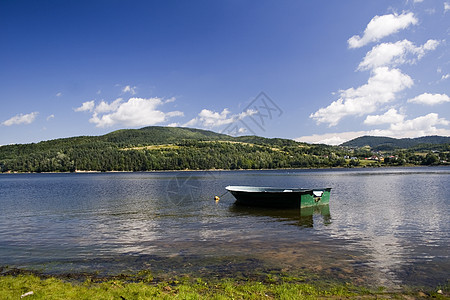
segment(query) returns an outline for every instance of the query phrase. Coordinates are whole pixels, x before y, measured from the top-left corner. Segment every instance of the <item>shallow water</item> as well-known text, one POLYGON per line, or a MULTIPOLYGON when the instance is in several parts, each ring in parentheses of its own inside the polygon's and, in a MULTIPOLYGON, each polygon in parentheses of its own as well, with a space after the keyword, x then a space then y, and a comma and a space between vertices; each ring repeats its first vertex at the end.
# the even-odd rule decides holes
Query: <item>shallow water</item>
POLYGON ((39 270, 49 273, 82 272, 96 272, 114 274, 147 268, 165 275, 234 276, 250 277, 259 272, 278 271, 294 273, 302 271, 363 284, 382 285, 395 288, 405 285, 435 286, 447 283, 450 270, 449 249, 450 168, 392 168, 382 169, 233 171, 72 174, 0 174, 0 265, 39 270), (224 194, 226 185, 242 185, 292 187, 332 187, 330 206, 302 211, 236 207, 232 196, 226 193, 217 204, 213 196, 224 194))

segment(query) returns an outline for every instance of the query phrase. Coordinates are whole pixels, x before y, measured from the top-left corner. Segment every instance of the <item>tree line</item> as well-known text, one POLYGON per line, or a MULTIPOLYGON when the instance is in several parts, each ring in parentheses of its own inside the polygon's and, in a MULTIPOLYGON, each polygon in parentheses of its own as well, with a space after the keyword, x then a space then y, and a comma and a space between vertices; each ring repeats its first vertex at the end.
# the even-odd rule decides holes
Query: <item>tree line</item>
POLYGON ((56 149, 48 149, 36 152, 32 152, 0 159, 0 166, 1 172, 72 172, 77 170, 116 171, 182 170, 189 169, 195 170, 206 169, 262 169, 285 168, 311 168, 331 166, 345 166, 346 160, 329 151, 326 146, 300 147, 287 146, 280 148, 261 145, 215 141, 210 142, 196 141, 175 143, 172 147, 157 149, 145 148, 129 149, 101 143, 56 149))
MULTIPOLYGON (((146 171, 159 170, 250 169, 301 168, 354 167, 364 165, 362 161, 375 154, 368 146, 356 149, 334 146, 305 144, 286 139, 271 139, 254 136, 233 137, 208 131, 182 128, 149 127, 137 130, 120 130, 100 137, 79 137, 60 139, 29 144, 0 146, 0 172, 59 172, 90 171, 146 171)), ((444 164, 450 160, 450 144, 442 144, 434 151, 424 149, 425 146, 417 146, 418 149, 398 150, 385 154, 384 162, 373 162, 374 166, 393 165, 431 165, 444 164), (421 154, 416 153, 420 150, 421 154)))

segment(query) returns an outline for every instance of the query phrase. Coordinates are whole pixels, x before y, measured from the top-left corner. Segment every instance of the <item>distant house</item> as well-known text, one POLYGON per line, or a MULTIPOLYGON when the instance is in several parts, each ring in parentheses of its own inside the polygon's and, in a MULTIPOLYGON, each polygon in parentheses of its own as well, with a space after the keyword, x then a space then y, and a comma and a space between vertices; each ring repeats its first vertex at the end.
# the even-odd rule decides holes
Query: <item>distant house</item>
POLYGON ((379 161, 380 159, 376 156, 374 155, 368 158, 365 158, 365 160, 370 160, 379 161))

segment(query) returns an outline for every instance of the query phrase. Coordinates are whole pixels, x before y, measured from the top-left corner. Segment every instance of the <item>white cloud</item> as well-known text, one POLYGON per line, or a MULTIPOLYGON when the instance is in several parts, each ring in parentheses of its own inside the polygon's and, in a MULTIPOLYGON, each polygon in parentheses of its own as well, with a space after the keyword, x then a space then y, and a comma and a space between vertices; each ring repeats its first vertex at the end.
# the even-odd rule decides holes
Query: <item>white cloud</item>
POLYGON ((183 126, 200 126, 210 128, 215 127, 219 127, 225 125, 227 125, 242 119, 248 116, 255 114, 256 112, 250 109, 246 111, 239 114, 229 115, 232 113, 226 108, 221 112, 215 112, 207 109, 203 109, 196 118, 192 119, 183 126))
POLYGON ((317 134, 309 136, 305 136, 294 139, 299 142, 318 144, 338 145, 345 142, 361 136, 367 135, 367 131, 355 131, 353 132, 332 133, 322 134, 317 134))
POLYGON ((83 103, 82 104, 80 107, 74 109, 76 112, 91 111, 93 110, 95 105, 95 101, 93 100, 91 101, 87 101, 83 103))
POLYGON ((171 111, 173 112, 168 112, 164 114, 169 118, 174 117, 179 117, 184 116, 184 113, 180 111, 171 111))
POLYGON ((172 97, 164 101, 165 105, 167 103, 170 103, 175 102, 176 98, 174 97, 172 97))
POLYGON ((62 95, 61 91, 60 93, 59 91, 56 95, 56 97, 61 97, 62 95))
POLYGON ((377 41, 385 37, 397 32, 402 29, 405 29, 411 25, 415 25, 418 21, 415 17, 413 13, 404 13, 400 15, 393 13, 395 14, 391 14, 380 16, 375 16, 368 24, 366 28, 362 37, 355 35, 351 37, 348 41, 349 48, 359 48, 371 42, 377 41))
POLYGON ((448 12, 446 11, 450 10, 450 2, 444 2, 444 12, 448 12))
POLYGON ((372 125, 389 124, 403 122, 403 121, 405 117, 404 115, 398 113, 396 109, 392 108, 382 115, 371 115, 367 116, 364 122, 364 124, 368 125, 372 125))
POLYGON ((98 113, 105 113, 117 110, 121 103, 123 99, 122 98, 118 98, 111 103, 108 103, 102 100, 95 108, 95 112, 98 113))
POLYGON ((360 116, 371 113, 377 110, 379 105, 394 101, 397 93, 413 85, 413 81, 408 75, 404 74, 398 69, 390 69, 386 67, 380 67, 373 70, 372 75, 369 79, 368 83, 357 88, 351 88, 339 92, 340 98, 329 105, 329 107, 321 108, 309 117, 315 119, 318 124, 322 123, 326 123, 330 126, 334 126, 338 124, 341 119, 347 116, 354 115, 360 116))
MULTIPOLYGON (((404 113, 394 108, 386 109, 387 104, 399 100, 405 90, 413 86, 414 80, 398 68, 404 64, 414 65, 426 55, 445 42, 445 40, 430 39, 423 44, 417 45, 407 39, 381 43, 382 39, 418 24, 418 20, 413 12, 404 12, 400 14, 395 13, 372 17, 362 34, 352 36, 348 41, 348 48, 359 48, 374 42, 379 43, 368 51, 358 66, 357 71, 370 71, 370 76, 367 83, 344 90, 338 91, 336 100, 312 113, 310 117, 318 124, 326 123, 329 127, 338 125, 341 120, 348 116, 365 116, 364 124, 371 126, 380 126, 380 129, 334 133, 319 135, 306 136, 296 139, 300 141, 333 144, 339 144, 347 140, 363 135, 389 136, 397 138, 439 134, 444 135, 450 135, 449 122, 444 118, 439 118, 438 114, 432 113, 408 120, 404 113)), ((450 102, 449 94, 431 94, 425 93, 407 101, 410 103, 417 103, 431 105, 450 102)), ((450 75, 446 74, 439 67, 438 72, 442 76, 441 81, 448 79, 450 75)))
POLYGON ((212 111, 207 109, 203 109, 198 115, 199 116, 195 118, 186 123, 187 126, 200 125, 207 127, 212 127, 219 126, 232 123, 234 121, 233 117, 229 117, 227 116, 231 113, 230 112, 226 107, 221 113, 215 112, 212 111))
POLYGON ((46 119, 48 121, 54 118, 55 118, 54 114, 49 115, 46 119))
POLYGON ((431 39, 427 41, 423 46, 419 47, 418 48, 419 57, 418 57, 419 59, 426 53, 422 50, 427 50, 427 51, 431 50, 435 50, 436 48, 440 43, 440 42, 436 40, 431 39))
POLYGON ((367 70, 382 66, 395 66, 406 63, 413 64, 418 60, 419 60, 429 51, 436 49, 440 42, 435 40, 429 39, 424 45, 416 47, 413 43, 407 40, 399 41, 395 43, 382 43, 372 48, 366 55, 358 67, 359 70, 367 70), (415 56, 412 58, 407 58, 408 53, 415 56))
POLYGON ((127 126, 146 126, 153 125, 167 121, 170 117, 183 116, 183 113, 179 111, 174 111, 166 113, 156 109, 160 106, 164 104, 163 100, 159 98, 151 98, 147 99, 141 98, 131 98, 126 102, 122 102, 118 99, 109 104, 103 101, 95 109, 92 117, 89 121, 99 127, 107 127, 119 124, 127 126))
POLYGON ((122 90, 122 93, 130 93, 131 95, 135 95, 136 93, 136 88, 138 87, 134 86, 133 87, 129 85, 125 86, 122 90))
POLYGON ((5 126, 9 126, 23 124, 29 124, 33 122, 39 113, 37 112, 31 112, 33 113, 25 114, 19 114, 1 123, 1 124, 5 126))
POLYGON ((435 126, 438 125, 449 125, 448 121, 442 118, 439 118, 438 114, 434 113, 430 113, 430 114, 416 118, 411 120, 407 120, 403 122, 396 123, 391 125, 389 130, 395 133, 403 135, 408 135, 413 132, 413 135, 417 137, 418 136, 430 135, 437 134, 438 130, 435 126))
POLYGON ((444 94, 436 94, 424 93, 420 95, 408 100, 408 103, 415 103, 419 104, 432 105, 441 104, 446 102, 450 102, 450 98, 448 95, 444 94))
POLYGON ((412 138, 424 136, 435 135, 450 136, 450 129, 444 128, 439 128, 436 126, 441 125, 448 126, 450 122, 443 118, 439 118, 438 114, 434 113, 431 113, 424 116, 391 124, 388 129, 378 129, 366 131, 356 131, 336 133, 330 133, 319 135, 304 136, 294 139, 298 141, 310 143, 324 143, 332 145, 337 145, 360 136, 368 135, 373 136, 384 136, 396 138, 412 138))
POLYGON ((416 3, 420 3, 424 1, 425 0, 415 0, 412 2, 416 3))

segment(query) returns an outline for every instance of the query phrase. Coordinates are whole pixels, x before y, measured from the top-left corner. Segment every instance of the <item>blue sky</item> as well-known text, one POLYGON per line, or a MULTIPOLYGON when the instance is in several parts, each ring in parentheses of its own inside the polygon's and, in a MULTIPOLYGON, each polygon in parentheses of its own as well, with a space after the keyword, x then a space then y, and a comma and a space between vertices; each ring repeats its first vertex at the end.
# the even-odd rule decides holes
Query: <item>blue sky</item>
POLYGON ((0 145, 35 142, 57 138, 84 135, 100 135, 122 128, 139 128, 150 125, 195 127, 232 134, 249 134, 335 144, 366 134, 398 137, 413 137, 427 135, 450 135, 450 1, 423 0, 384 1, 380 0, 328 1, 58 1, 22 1, 0 0, 0 100, 1 106, 0 129, 0 145))

